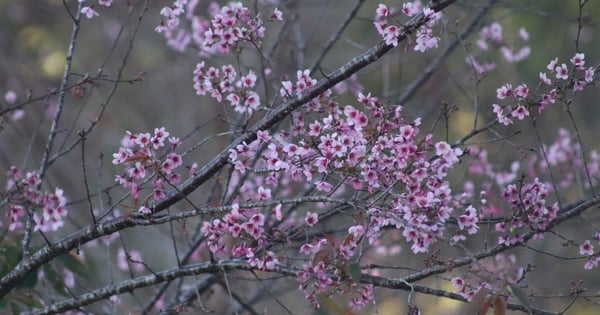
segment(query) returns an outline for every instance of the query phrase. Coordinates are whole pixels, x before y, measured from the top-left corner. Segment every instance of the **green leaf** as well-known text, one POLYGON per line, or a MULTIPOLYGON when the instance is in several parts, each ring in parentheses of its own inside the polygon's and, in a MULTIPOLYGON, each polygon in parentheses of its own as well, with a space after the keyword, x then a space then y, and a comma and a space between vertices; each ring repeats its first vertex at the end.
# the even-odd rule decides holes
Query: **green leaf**
POLYGON ((5 241, 0 244, 0 276, 4 276, 10 271, 18 264, 22 257, 22 247, 19 245, 21 244, 5 241))
POLYGON ((361 272, 361 267, 359 263, 351 263, 347 265, 347 271, 350 275, 353 281, 353 282, 358 283, 360 279, 362 273, 361 272))
POLYGON ((11 300, 11 294, 8 294, 1 299, 0 300, 0 309, 6 307, 11 300))
POLYGON ((16 287, 17 288, 26 289, 30 289, 34 288, 37 283, 38 279, 37 269, 29 272, 25 277, 16 287))
POLYGON ((44 265, 44 271, 46 279, 52 286, 56 291, 64 296, 67 294, 62 278, 59 277, 52 267, 48 264, 44 265))
POLYGON ((531 314, 532 314, 531 308, 528 299, 527 294, 519 287, 515 285, 507 285, 507 290, 518 300, 520 304, 526 308, 530 315, 531 314))
MULTIPOLYGON (((34 298, 31 294, 17 291, 12 295, 13 299, 13 301, 17 301, 25 305, 35 308, 39 308, 43 307, 43 306, 40 301, 34 298)), ((12 304, 11 302, 11 306, 12 308, 12 304)))
POLYGON ((19 306, 15 303, 11 302, 10 304, 12 312, 14 315, 18 315, 20 314, 20 310, 19 306))

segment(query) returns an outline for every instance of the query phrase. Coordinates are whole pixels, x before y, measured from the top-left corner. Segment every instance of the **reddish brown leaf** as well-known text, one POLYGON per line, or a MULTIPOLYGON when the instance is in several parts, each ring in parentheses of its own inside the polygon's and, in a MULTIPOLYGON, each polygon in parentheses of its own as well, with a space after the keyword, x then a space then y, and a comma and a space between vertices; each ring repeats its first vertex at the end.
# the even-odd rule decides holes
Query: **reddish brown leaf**
POLYGON ((497 296, 495 297, 494 306, 494 315, 506 315, 506 304, 503 298, 499 296, 497 296))
POLYGON ((335 245, 335 241, 331 236, 326 233, 323 233, 325 238, 328 240, 329 244, 334 245, 335 245))
POLYGON ((348 245, 353 239, 353 234, 348 234, 345 238, 343 242, 344 245, 348 245))
POLYGON ((486 288, 481 288, 475 295, 470 302, 466 312, 465 315, 477 315, 481 314, 480 312, 482 309, 487 300, 487 295, 489 294, 490 290, 486 288))
POLYGON ((315 265, 322 261, 325 262, 330 256, 333 252, 333 249, 330 247, 326 247, 316 252, 313 258, 312 264, 315 265))
POLYGON ((479 315, 485 315, 489 309, 492 303, 492 298, 487 298, 484 303, 480 310, 479 315))

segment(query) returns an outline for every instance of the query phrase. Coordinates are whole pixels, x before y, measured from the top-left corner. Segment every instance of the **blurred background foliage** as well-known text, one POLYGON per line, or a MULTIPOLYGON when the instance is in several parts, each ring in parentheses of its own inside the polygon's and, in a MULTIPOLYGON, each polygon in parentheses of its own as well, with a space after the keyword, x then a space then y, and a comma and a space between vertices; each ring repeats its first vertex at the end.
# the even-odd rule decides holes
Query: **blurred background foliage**
MULTIPOLYGON (((144 1, 115 0, 112 8, 96 7, 101 15, 91 20, 83 19, 74 59, 72 83, 86 75, 95 75, 101 67, 107 78, 85 86, 83 93, 67 97, 57 145, 63 149, 77 139, 77 130, 85 128, 97 117, 103 104, 109 101, 107 110, 94 131, 87 138, 85 159, 93 191, 112 185, 114 176, 121 170, 110 163, 125 131, 144 132, 163 126, 174 135, 185 139, 186 148, 212 135, 228 130, 236 115, 225 105, 217 104, 210 98, 196 96, 192 88, 192 72, 196 63, 204 59, 191 49, 182 54, 166 47, 164 38, 153 30, 161 21, 158 11, 171 1, 152 0, 133 41, 133 49, 123 73, 123 80, 144 80, 119 84, 115 96, 107 99, 117 72, 130 43, 144 1)), ((467 54, 475 50, 476 33, 468 36, 426 83, 404 105, 408 116, 424 118, 423 130, 429 130, 440 116, 443 102, 455 106, 458 110, 445 122, 434 130, 437 139, 455 140, 472 129, 476 88, 478 92, 480 126, 493 119, 491 104, 497 102, 495 91, 503 83, 526 83, 533 91, 538 81, 538 75, 555 56, 565 64, 576 51, 578 1, 516 0, 498 2, 483 20, 484 26, 497 21, 503 26, 506 41, 517 41, 517 31, 523 26, 530 34, 531 57, 517 63, 504 62, 498 52, 488 57, 497 61, 497 68, 477 82, 465 60, 467 54)), ((17 104, 30 97, 39 97, 58 88, 63 73, 72 24, 63 2, 58 0, 0 0, 0 95, 11 89, 18 94, 17 104)), ((279 3, 285 17, 296 20, 284 32, 270 60, 275 77, 295 76, 295 70, 309 68, 320 55, 323 47, 355 4, 354 0, 288 0, 279 3)), ((393 103, 441 50, 452 41, 484 1, 459 1, 446 11, 442 27, 440 47, 424 54, 414 52, 403 43, 377 63, 360 72, 357 77, 366 90, 393 103)), ((55 94, 25 106, 24 118, 14 122, 9 116, 0 135, 0 171, 16 165, 27 170, 38 169, 56 100, 55 94)), ((567 304, 571 283, 583 280, 587 286, 600 291, 600 277, 597 272, 584 272, 582 259, 546 262, 546 258, 523 248, 519 257, 537 266, 529 276, 528 292, 549 296, 533 300, 532 304, 555 310, 567 304)), ((315 77, 333 70, 380 40, 373 26, 373 16, 379 1, 367 1, 339 40, 325 57, 315 77)), ((46 188, 60 185, 73 203, 69 206, 71 226, 49 237, 54 238, 89 223, 87 208, 80 201, 86 195, 82 185, 81 152, 73 150, 52 165, 45 184, 46 188)), ((572 110, 586 149, 600 149, 598 141, 600 109, 597 87, 575 95, 572 110)), ((520 129, 518 140, 525 148, 507 141, 484 145, 493 161, 506 168, 526 151, 540 147, 530 122, 519 122, 512 126, 494 129, 505 136, 520 129)), ((149 264, 156 268, 171 266, 175 261, 167 255, 152 255, 172 246, 166 231, 148 228, 121 233, 122 242, 141 251, 144 257, 154 257, 149 264)), ((600 0, 586 3, 578 49, 586 54, 586 67, 600 63, 600 0)), ((574 130, 561 105, 556 105, 535 122, 543 140, 547 144, 557 137, 557 125, 574 130)), ((417 295, 416 302, 425 314, 459 314, 464 305, 449 300, 417 295)), ((406 292, 382 292, 378 297, 379 315, 405 313, 406 292)), ((187 164, 197 161, 200 166, 226 145, 229 137, 214 137, 185 159, 187 164)), ((210 59, 209 64, 217 66, 238 60, 245 68, 261 70, 255 56, 242 54, 241 58, 217 57, 210 59)), ((401 253, 391 258, 389 263, 422 267, 425 255, 411 255, 404 247, 401 253)), ((107 281, 105 275, 126 278, 127 274, 112 274, 111 266, 97 264, 89 282, 107 281)), ((545 240, 534 242, 535 246, 559 252, 563 245, 558 237, 548 236, 545 240)), ((597 314, 598 304, 581 302, 569 314, 597 314)), ((281 25, 272 23, 263 47, 267 50, 273 48, 281 25)), ((445 278, 427 280, 426 284, 452 290, 445 278)), ((572 226, 559 231, 576 240, 582 230, 572 226)), ((355 97, 349 93, 337 97, 340 103, 355 104, 355 97)), ((115 248, 90 255, 100 257, 115 257, 115 248)), ((212 193, 206 186, 195 193, 200 196, 212 193)), ((381 1, 398 8, 401 4, 396 1, 381 1)), ((575 200, 582 195, 576 189, 570 199, 575 200)), ((72 11, 76 6, 76 1, 65 2, 72 11)), ((278 92, 277 86, 268 86, 272 95, 278 92)), ((484 134, 473 141, 488 139, 491 134, 484 134)), ((443 253, 446 257, 458 253, 451 250, 443 253)), ((252 8, 255 1, 244 1, 252 8)), ((568 252, 571 257, 575 252, 571 246, 568 252)), ((1 100, 2 108, 10 106, 1 100)), ((292 301, 300 295, 292 294, 292 301)))

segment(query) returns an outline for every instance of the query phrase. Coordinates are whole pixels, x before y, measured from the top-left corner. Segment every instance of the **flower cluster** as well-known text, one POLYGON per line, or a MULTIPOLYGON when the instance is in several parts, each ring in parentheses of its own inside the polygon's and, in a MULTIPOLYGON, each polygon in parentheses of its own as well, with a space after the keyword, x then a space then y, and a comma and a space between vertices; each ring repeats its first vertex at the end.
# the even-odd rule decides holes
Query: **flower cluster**
MULTIPOLYGON (((529 46, 524 46, 516 51, 514 47, 508 42, 503 34, 503 28, 497 21, 487 26, 482 28, 479 33, 479 37, 476 42, 479 52, 477 53, 478 57, 471 55, 466 58, 467 63, 473 67, 477 73, 483 73, 488 72, 496 68, 496 63, 489 61, 480 61, 480 55, 493 50, 494 51, 499 50, 505 60, 512 63, 521 61, 530 56, 531 50, 529 46)), ((520 40, 527 42, 529 38, 529 34, 524 28, 520 28, 518 32, 518 36, 520 40)))
MULTIPOLYGON (((587 260, 584 265, 584 269, 592 269, 598 267, 600 260, 600 252, 596 253, 594 251, 594 246, 590 240, 585 240, 579 247, 579 254, 587 256, 587 260)), ((596 232, 594 236, 593 240, 600 244, 600 232, 596 232)))
POLYGON ((528 99, 529 89, 526 84, 522 84, 513 89, 512 84, 506 84, 497 89, 497 99, 502 100, 509 98, 512 100, 511 104, 503 106, 496 104, 492 104, 493 111, 497 116, 498 121, 505 125, 513 124, 513 120, 510 117, 522 120, 526 117, 530 116, 530 113, 528 109, 528 99))
MULTIPOLYGON (((259 133, 257 140, 249 144, 241 144, 230 151, 230 161, 239 172, 247 171, 246 163, 256 157, 258 151, 266 169, 270 174, 264 181, 270 185, 277 185, 279 176, 286 174, 294 180, 312 183, 317 191, 334 194, 333 187, 351 187, 355 190, 371 193, 378 191, 395 191, 392 204, 379 207, 373 207, 368 210, 371 221, 368 235, 375 241, 379 230, 388 225, 393 225, 404 230, 405 239, 413 244, 413 252, 425 252, 443 230, 443 222, 450 216, 452 197, 449 185, 444 179, 449 171, 459 160, 462 150, 454 148, 444 142, 433 144, 431 134, 419 139, 419 119, 406 123, 402 114, 402 107, 398 105, 389 113, 392 117, 385 119, 385 107, 373 96, 360 94, 358 100, 368 109, 366 113, 350 105, 340 108, 335 102, 325 102, 328 114, 307 124, 300 118, 294 120, 293 130, 300 138, 295 142, 290 142, 285 135, 270 136, 265 130, 259 133), (381 119, 378 123, 369 125, 369 116, 381 119), (332 178, 344 178, 344 186, 334 182, 332 178), (431 160, 427 153, 435 153, 436 157, 431 160)), ((471 208, 463 227, 472 232, 476 222, 475 209, 471 208)))
MULTIPOLYGON (((401 12, 406 16, 410 17, 423 12, 426 22, 417 30, 414 51, 424 52, 429 49, 438 47, 439 38, 434 36, 432 28, 441 19, 441 13, 435 11, 429 8, 423 8, 422 2, 418 1, 404 3, 401 12)), ((379 4, 377 10, 374 24, 378 32, 387 45, 397 46, 402 27, 397 25, 403 25, 398 21, 392 24, 387 18, 395 16, 394 11, 383 4, 379 4)))
POLYGON ((314 265, 308 265, 301 271, 297 273, 298 280, 301 282, 300 288, 305 294, 306 299, 310 302, 314 309, 321 307, 322 297, 329 297, 338 294, 349 297, 349 303, 352 308, 357 309, 361 309, 369 303, 373 299, 374 285, 362 285, 347 279, 341 280, 337 280, 330 276, 331 270, 327 270, 326 264, 322 261, 314 265))
POLYGON ((586 85, 592 83, 594 79, 595 69, 594 67, 585 67, 585 55, 582 53, 577 53, 570 59, 571 69, 564 63, 559 64, 558 57, 550 61, 546 68, 555 76, 555 81, 551 80, 545 72, 540 72, 539 77, 541 82, 547 85, 554 86, 559 86, 566 81, 571 85, 574 92, 582 91, 586 85))
POLYGON ((235 69, 232 65, 223 65, 220 70, 212 66, 207 70, 203 61, 197 64, 193 73, 194 89, 198 95, 204 95, 208 94, 218 102, 222 101, 224 96, 236 112, 252 114, 260 106, 260 97, 253 89, 257 80, 256 75, 252 70, 238 79, 235 69))
MULTIPOLYGON (((93 18, 95 16, 99 16, 99 14, 94 8, 94 4, 91 5, 82 7, 81 12, 83 14, 89 19, 93 18)), ((112 5, 112 0, 98 0, 98 4, 102 6, 109 7, 112 5)), ((85 0, 77 0, 81 3, 85 3, 87 1, 85 0)))
POLYGON ((252 16, 249 9, 244 6, 241 2, 235 2, 223 7, 222 7, 219 13, 214 15, 211 21, 211 26, 204 34, 204 47, 211 47, 216 46, 221 53, 227 53, 231 47, 237 44, 238 42, 243 41, 259 45, 264 36, 265 29, 260 15, 252 16))
MULTIPOLYGON (((207 238, 209 248, 212 253, 219 256, 225 256, 229 253, 226 244, 228 237, 237 240, 231 249, 231 254, 235 257, 245 257, 251 265, 264 270, 273 269, 279 261, 274 252, 267 250, 262 251, 268 244, 267 236, 265 230, 266 217, 260 211, 260 209, 246 209, 242 208, 237 204, 232 204, 230 212, 225 215, 222 219, 215 219, 211 222, 204 222, 201 231, 207 238)), ((280 205, 273 210, 271 217, 276 221, 280 221, 282 218, 280 210, 280 205)), ((265 189, 261 186, 258 193, 263 196, 262 199, 270 199, 271 195, 270 189, 265 189)))
POLYGON ((532 183, 522 184, 517 185, 513 184, 507 186, 502 193, 502 199, 512 208, 512 215, 502 222, 495 224, 495 230, 501 234, 498 239, 498 243, 507 245, 523 243, 522 235, 518 230, 524 226, 534 231, 543 231, 555 218, 559 208, 557 202, 548 208, 546 205, 546 199, 548 192, 546 186, 536 177, 532 183))
MULTIPOLYGON (((175 0, 171 6, 164 7, 160 13, 167 22, 163 21, 155 28, 156 32, 164 34, 170 47, 182 52, 192 43, 199 47, 202 54, 227 53, 240 42, 247 42, 259 46, 266 32, 260 14, 252 15, 249 9, 240 2, 233 2, 220 8, 214 1, 210 4, 208 10, 211 18, 207 19, 194 14, 200 1, 175 0), (183 26, 182 19, 185 13, 185 18, 190 24, 189 29, 183 26)), ((274 20, 282 20, 282 13, 279 9, 275 9, 271 17, 274 20)))
POLYGON ((45 192, 40 190, 41 180, 39 172, 35 171, 29 172, 24 175, 17 167, 11 166, 7 173, 8 176, 6 188, 10 209, 7 215, 10 221, 9 226, 9 231, 15 231, 24 227, 22 217, 32 211, 35 224, 34 230, 39 230, 44 232, 51 231, 56 231, 64 225, 63 219, 68 213, 66 207, 66 199, 62 189, 56 187, 54 192, 45 192), (33 210, 41 207, 42 211, 41 215, 33 210))
POLYGON ((284 99, 288 99, 291 96, 301 92, 313 86, 317 83, 317 80, 311 77, 309 70, 297 70, 297 80, 295 84, 289 80, 285 80, 281 82, 282 87, 280 89, 280 94, 284 99))
POLYGON ((537 108, 537 113, 541 113, 544 108, 558 99, 563 98, 564 94, 568 90, 575 92, 581 91, 594 80, 595 67, 585 67, 585 57, 583 53, 576 53, 570 60, 572 66, 570 68, 564 63, 559 64, 558 58, 551 60, 546 68, 555 76, 554 80, 550 79, 546 72, 540 72, 539 77, 541 85, 549 87, 548 91, 544 92, 536 92, 533 96, 529 94, 529 89, 525 83, 521 84, 514 88, 512 84, 506 84, 497 89, 497 97, 499 100, 510 99, 510 104, 504 105, 492 104, 493 111, 496 115, 499 122, 505 125, 513 124, 512 118, 516 118, 522 120, 531 114, 532 109, 537 108))
MULTIPOLYGON (((581 154, 582 149, 578 141, 564 128, 559 128, 557 137, 552 144, 541 147, 545 153, 545 158, 542 156, 533 156, 528 163, 529 167, 528 172, 533 176, 540 174, 547 174, 550 169, 558 176, 556 184, 560 187, 566 188, 570 187, 580 178, 585 178, 589 175, 589 181, 585 180, 582 184, 589 187, 590 184, 595 185, 600 174, 600 154, 595 150, 590 150, 587 156, 587 160, 584 160, 581 154)), ((551 184, 548 180, 547 185, 551 184)))
POLYGON ((504 292, 506 289, 506 285, 516 284, 524 275, 524 269, 517 266, 517 260, 515 254, 506 255, 502 254, 498 254, 492 258, 483 260, 471 266, 469 270, 469 274, 467 279, 460 277, 453 277, 450 282, 456 293, 460 294, 465 298, 470 301, 481 288, 485 288, 490 289, 496 292, 504 292))
MULTIPOLYGON (((561 128, 556 139, 549 145, 543 145, 539 153, 531 156, 522 164, 527 168, 522 170, 523 175, 534 179, 532 183, 525 183, 525 176, 516 182, 521 165, 517 160, 512 163, 509 171, 496 171, 488 160, 486 151, 475 147, 469 147, 469 153, 473 158, 469 163, 468 168, 470 173, 482 175, 492 180, 492 182, 483 182, 479 200, 481 204, 481 211, 483 215, 491 215, 501 218, 507 203, 512 213, 494 227, 500 235, 497 241, 501 244, 511 245, 521 243, 523 227, 535 232, 545 230, 549 223, 556 218, 558 207, 556 203, 551 206, 546 206, 548 194, 548 187, 552 186, 554 180, 555 187, 570 188, 580 181, 587 187, 597 185, 597 179, 600 175, 600 156, 596 150, 591 150, 584 160, 581 154, 582 150, 578 141, 566 130, 561 128), (503 202, 492 201, 492 196, 500 196, 503 202), (554 173, 554 178, 548 178, 549 168, 554 173)), ((588 266, 594 263, 595 259, 590 259, 588 266)), ((584 243, 586 249, 590 243, 584 243)), ((541 233, 535 237, 542 237, 541 233)))
POLYGON ((113 154, 113 165, 126 164, 127 166, 123 175, 116 175, 115 180, 124 187, 129 189, 134 201, 134 207, 138 207, 138 211, 145 214, 152 213, 148 206, 150 202, 157 202, 166 198, 165 185, 175 185, 181 182, 181 175, 174 171, 183 164, 182 156, 172 151, 180 144, 180 140, 175 137, 168 138, 169 134, 164 127, 154 129, 154 134, 146 133, 134 134, 128 131, 122 142, 122 146, 119 148, 118 152, 113 154), (146 178, 150 178, 152 192, 150 193, 140 202, 140 192, 143 188, 141 185, 146 182, 146 178), (161 156, 157 151, 164 147, 167 139, 170 145, 167 153, 161 156), (147 176, 147 172, 152 174, 147 176))
MULTIPOLYGON (((331 91, 326 91, 306 104, 299 113, 292 115, 291 132, 283 131, 271 134, 267 131, 259 131, 255 140, 249 143, 241 143, 229 151, 229 159, 235 170, 232 185, 237 185, 235 178, 260 173, 260 178, 254 186, 249 180, 238 189, 238 200, 271 198, 269 188, 277 188, 278 198, 283 198, 294 191, 281 187, 311 187, 317 195, 341 196, 348 191, 370 195, 377 193, 389 194, 388 202, 376 202, 363 213, 366 218, 348 228, 348 236, 339 242, 329 238, 306 239, 299 251, 311 261, 304 265, 298 277, 309 300, 317 305, 316 297, 341 291, 352 292, 355 306, 364 305, 369 299, 368 288, 356 286, 348 277, 360 242, 367 241, 372 245, 378 244, 382 231, 391 225, 398 228, 415 253, 424 252, 442 235, 445 222, 460 204, 455 201, 446 178, 448 171, 458 163, 463 151, 444 142, 433 142, 431 134, 419 136, 420 119, 406 121, 400 105, 388 106, 369 94, 358 93, 357 105, 341 105, 332 100, 331 91)), ((253 259, 258 256, 257 266, 264 266, 261 260, 268 256, 263 228, 265 217, 281 218, 281 212, 264 213, 256 209, 239 209, 235 208, 223 218, 204 224, 203 230, 209 239, 211 251, 220 255, 231 255, 253 259), (248 246, 252 243, 259 247, 248 246)), ((298 71, 296 82, 284 81, 280 93, 285 98, 316 84, 307 71, 298 71)), ((459 216, 460 230, 470 234, 476 233, 479 215, 475 207, 469 206, 459 216)), ((302 218, 289 218, 286 222, 306 229, 320 228, 320 207, 306 212, 302 218)), ((284 259, 276 256, 268 259, 284 259)))
POLYGON ((350 296, 350 303, 353 308, 359 309, 365 306, 373 297, 373 287, 370 285, 361 285, 357 283, 358 278, 360 275, 360 264, 351 261, 360 242, 365 233, 365 228, 361 225, 355 225, 348 228, 348 234, 341 242, 337 242, 330 237, 324 238, 308 243, 303 244, 300 249, 301 254, 312 256, 312 261, 304 265, 297 275, 298 279, 301 283, 300 288, 306 295, 307 300, 315 307, 319 307, 320 302, 318 296, 330 296, 336 293, 347 294, 350 296))

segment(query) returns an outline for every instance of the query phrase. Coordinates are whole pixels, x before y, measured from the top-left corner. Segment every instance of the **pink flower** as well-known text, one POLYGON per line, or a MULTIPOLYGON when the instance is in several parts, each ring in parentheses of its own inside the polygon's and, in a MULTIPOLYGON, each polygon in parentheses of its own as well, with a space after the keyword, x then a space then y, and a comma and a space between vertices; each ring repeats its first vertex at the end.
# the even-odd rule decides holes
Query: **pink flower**
POLYGON ((386 16, 390 13, 388 7, 385 5, 380 3, 378 6, 378 8, 376 10, 376 18, 380 19, 383 18, 388 17, 386 16))
POLYGON ((513 95, 513 91, 512 84, 506 84, 497 89, 497 98, 501 100, 505 99, 506 97, 511 96, 513 95))
POLYGON ((397 46, 398 44, 398 37, 400 33, 400 31, 398 27, 394 25, 390 25, 385 28, 383 32, 383 37, 387 45, 397 46))
POLYGON ((588 83, 593 81, 594 73, 594 68, 592 67, 589 68, 585 70, 584 78, 587 83, 588 81, 588 83))
POLYGON ((142 205, 144 206, 141 206, 138 210, 139 213, 144 214, 151 214, 152 212, 150 208, 149 209, 146 205, 142 205))
POLYGON ((554 70, 556 73, 556 78, 565 80, 568 79, 568 75, 569 73, 566 64, 565 65, 563 62, 561 66, 557 66, 554 70))
POLYGON ((318 224, 318 214, 314 213, 309 211, 310 212, 307 212, 305 219, 306 224, 309 226, 314 226, 317 222, 318 224))
POLYGON ((548 64, 546 68, 551 71, 554 71, 558 63, 558 58, 554 58, 556 59, 551 60, 549 64, 548 64))
POLYGON ((138 134, 135 140, 135 143, 139 145, 139 146, 143 148, 147 146, 150 142, 151 136, 149 133, 141 133, 139 134, 138 134))
POLYGON ((15 103, 17 98, 17 94, 13 91, 10 90, 6 92, 4 96, 5 101, 9 104, 13 104, 15 103))
POLYGON ((530 113, 529 112, 524 106, 520 105, 519 104, 511 113, 511 114, 513 117, 517 117, 519 120, 523 120, 525 116, 529 116, 530 113))
POLYGON ((573 65, 577 68, 582 70, 585 63, 585 55, 582 53, 576 53, 570 60, 573 65))
POLYGON ((112 163, 116 165, 124 163, 129 157, 131 153, 130 150, 127 150, 121 147, 120 147, 118 153, 114 153, 113 156, 114 159, 113 159, 112 163))
POLYGON ((404 14, 410 17, 421 12, 422 8, 420 1, 416 1, 412 2, 407 2, 403 3, 402 10, 403 14, 404 14))
POLYGON ((281 11, 277 8, 275 8, 271 16, 271 19, 281 21, 283 20, 283 16, 282 11, 281 11))
POLYGON ((546 73, 540 72, 539 75, 540 80, 544 83, 548 85, 552 84, 551 83, 551 80, 547 78, 547 77, 546 73))
POLYGON ((415 51, 424 52, 429 49, 438 47, 439 37, 434 37, 431 28, 425 26, 420 29, 417 32, 416 44, 414 48, 415 51))
POLYGON ((282 206, 283 205, 279 204, 274 208, 272 209, 271 214, 276 220, 281 221, 283 216, 281 210, 282 206))
POLYGON ((599 257, 596 257, 595 259, 591 257, 588 258, 588 261, 584 264, 584 268, 585 270, 589 270, 597 267, 599 262, 599 257))
POLYGON ((465 281, 460 277, 455 277, 451 279, 451 283, 453 287, 456 291, 460 291, 464 289, 465 285, 465 281))
POLYGON ((333 188, 333 186, 329 183, 325 181, 320 181, 318 182, 317 183, 315 188, 319 191, 328 192, 330 192, 333 188))
POLYGON ((586 240, 583 244, 579 246, 579 251, 581 255, 585 255, 589 256, 593 255, 594 251, 594 247, 589 240, 586 240))
POLYGON ((585 85, 585 81, 579 80, 574 80, 573 86, 573 90, 574 92, 581 91, 583 90, 585 85))
POLYGON ((266 189, 261 186, 258 189, 258 193, 260 201, 261 200, 270 199, 271 197, 271 189, 266 189))
POLYGON ((269 270, 269 269, 273 269, 279 262, 275 255, 275 253, 271 251, 268 251, 266 256, 264 258, 264 269, 269 270))
POLYGON ((243 88, 250 88, 254 87, 257 78, 256 74, 252 71, 251 71, 245 76, 241 77, 240 81, 243 88))
POLYGON ((363 226, 361 225, 355 225, 348 228, 348 233, 353 235, 355 239, 365 234, 365 230, 363 226))
POLYGON ((518 97, 522 98, 526 98, 528 94, 529 90, 526 84, 521 84, 515 88, 515 95, 518 97))
POLYGON ((95 16, 99 16, 99 14, 94 10, 93 5, 91 6, 86 6, 81 9, 81 13, 83 14, 89 19, 93 18, 95 16))
POLYGON ((522 40, 527 41, 529 39, 529 35, 527 31, 523 28, 520 28, 519 31, 519 38, 520 36, 522 40))

